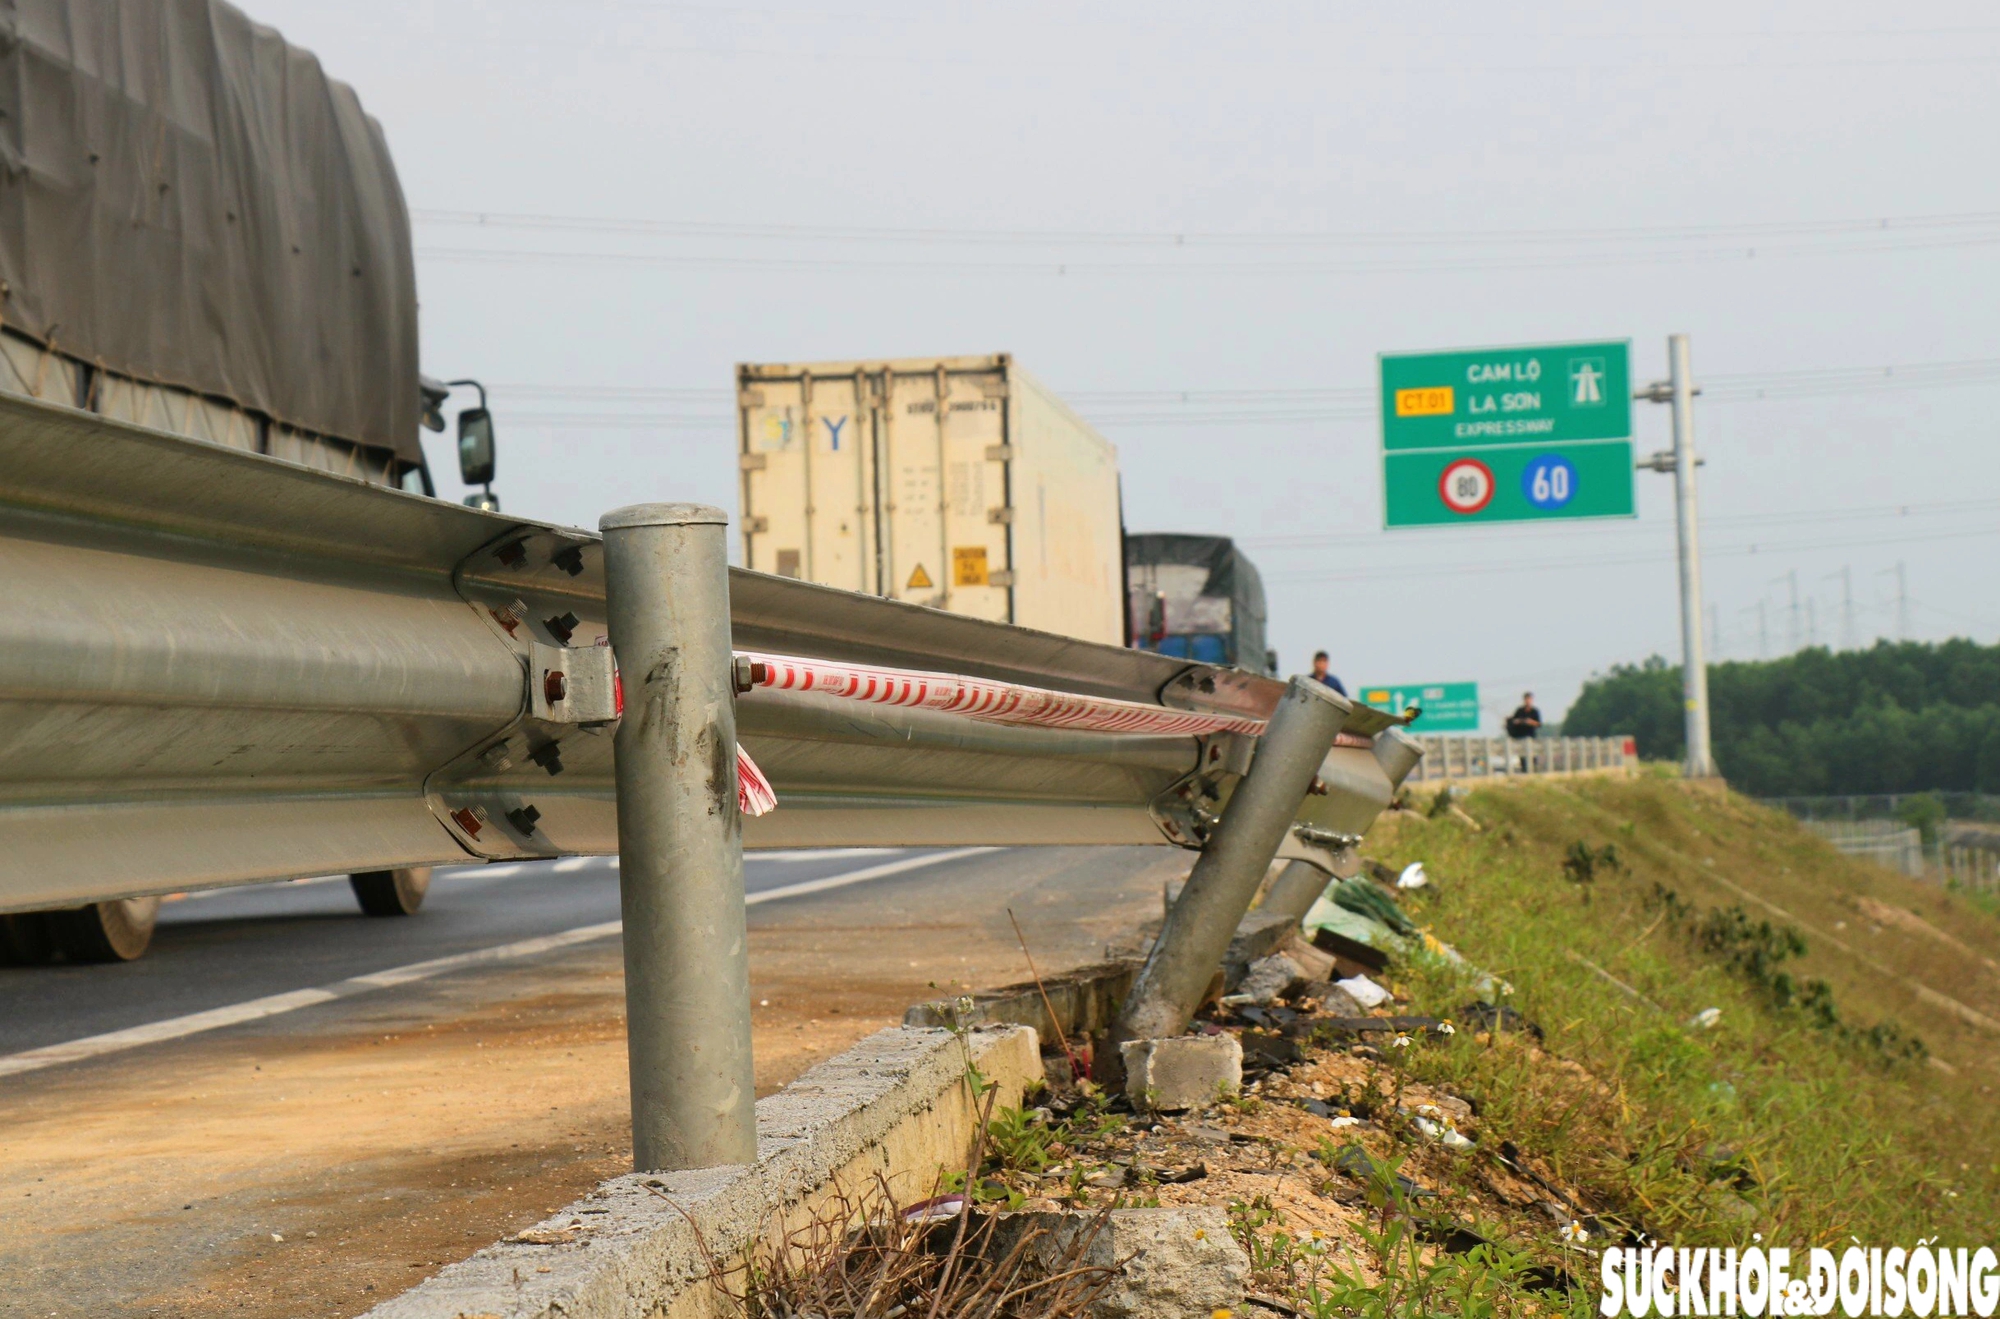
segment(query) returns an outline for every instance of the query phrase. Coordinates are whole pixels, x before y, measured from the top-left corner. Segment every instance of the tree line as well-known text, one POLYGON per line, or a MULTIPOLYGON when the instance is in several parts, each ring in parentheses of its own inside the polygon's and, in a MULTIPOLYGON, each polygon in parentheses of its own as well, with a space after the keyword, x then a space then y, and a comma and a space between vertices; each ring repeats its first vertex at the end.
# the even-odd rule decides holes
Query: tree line
MULTIPOLYGON (((1944 791, 2000 792, 2000 647, 1953 639, 1942 643, 1878 643, 1870 649, 1835 653, 1818 647, 1772 661, 1731 661, 1709 667, 1713 747, 1718 766, 1731 785, 1754 796, 1862 794, 1944 791)), ((1619 666, 1588 681, 1563 721, 1563 733, 1581 736, 1631 734, 1643 758, 1673 761, 1685 754, 1680 668, 1655 655, 1640 664, 1619 666)))

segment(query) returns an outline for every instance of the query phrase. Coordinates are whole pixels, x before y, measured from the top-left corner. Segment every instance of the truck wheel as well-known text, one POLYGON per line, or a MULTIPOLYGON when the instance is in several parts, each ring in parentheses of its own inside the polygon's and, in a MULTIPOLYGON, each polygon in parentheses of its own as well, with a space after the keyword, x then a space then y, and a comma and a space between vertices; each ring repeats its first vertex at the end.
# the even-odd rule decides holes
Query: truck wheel
POLYGON ((147 950, 154 933, 161 900, 157 896, 95 903, 81 908, 39 913, 57 946, 73 962, 114 962, 135 960, 147 950))
POLYGON ((423 903, 431 878, 431 866, 354 873, 350 877, 352 888, 363 912, 370 916, 406 916, 416 913, 423 903))
POLYGON ((45 963, 55 954, 56 947, 42 912, 23 912, 0 916, 0 966, 30 966, 45 963))

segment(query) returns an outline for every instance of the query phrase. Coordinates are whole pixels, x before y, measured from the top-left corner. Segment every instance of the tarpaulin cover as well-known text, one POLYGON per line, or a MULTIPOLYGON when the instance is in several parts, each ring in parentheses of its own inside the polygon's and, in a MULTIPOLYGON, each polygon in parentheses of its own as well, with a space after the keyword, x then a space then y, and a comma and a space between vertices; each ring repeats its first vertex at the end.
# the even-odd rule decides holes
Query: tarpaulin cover
MULTIPOLYGON (((1147 619, 1152 602, 1146 584, 1146 569, 1170 564, 1203 568, 1207 574, 1198 596, 1231 602, 1229 611, 1216 611, 1217 620, 1227 618, 1231 663, 1256 673, 1265 670, 1267 604, 1259 572, 1228 537, 1174 533, 1139 533, 1126 536, 1125 549, 1135 641, 1144 645, 1147 619)), ((1199 607, 1191 601, 1168 603, 1171 610, 1192 619, 1199 617, 1199 607)))
POLYGON ((213 395, 299 428, 380 447, 416 461, 419 401, 415 280, 407 210, 381 129, 363 110, 352 88, 327 78, 314 57, 219 0, 0 0, 0 314, 6 325, 74 357, 141 380, 213 395))

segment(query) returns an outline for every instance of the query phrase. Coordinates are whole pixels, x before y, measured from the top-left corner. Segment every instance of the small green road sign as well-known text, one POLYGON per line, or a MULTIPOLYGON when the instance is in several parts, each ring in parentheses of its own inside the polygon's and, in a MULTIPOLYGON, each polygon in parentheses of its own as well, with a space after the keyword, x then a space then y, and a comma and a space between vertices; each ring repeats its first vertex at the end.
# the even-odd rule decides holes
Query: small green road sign
POLYGON ((1634 507, 1628 342, 1607 341, 1420 354, 1383 354, 1380 360, 1385 524, 1390 527, 1633 515, 1634 507))
POLYGON ((1417 733, 1476 731, 1481 721, 1477 682, 1395 685, 1360 688, 1362 702, 1373 708, 1399 714, 1412 705, 1419 706, 1422 712, 1409 726, 1410 731, 1417 733))

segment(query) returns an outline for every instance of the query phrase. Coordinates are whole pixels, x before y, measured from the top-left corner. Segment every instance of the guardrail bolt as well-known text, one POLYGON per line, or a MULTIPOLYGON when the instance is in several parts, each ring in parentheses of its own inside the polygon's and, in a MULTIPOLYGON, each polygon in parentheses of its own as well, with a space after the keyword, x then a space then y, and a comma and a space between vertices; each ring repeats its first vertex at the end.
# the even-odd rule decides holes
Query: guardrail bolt
POLYGON ((543 690, 546 701, 553 705, 566 699, 568 688, 566 674, 557 670, 545 671, 543 690))
POLYGON ((732 682, 736 694, 743 694, 768 681, 770 676, 770 666, 764 662, 752 660, 744 656, 735 656, 732 661, 732 682))

